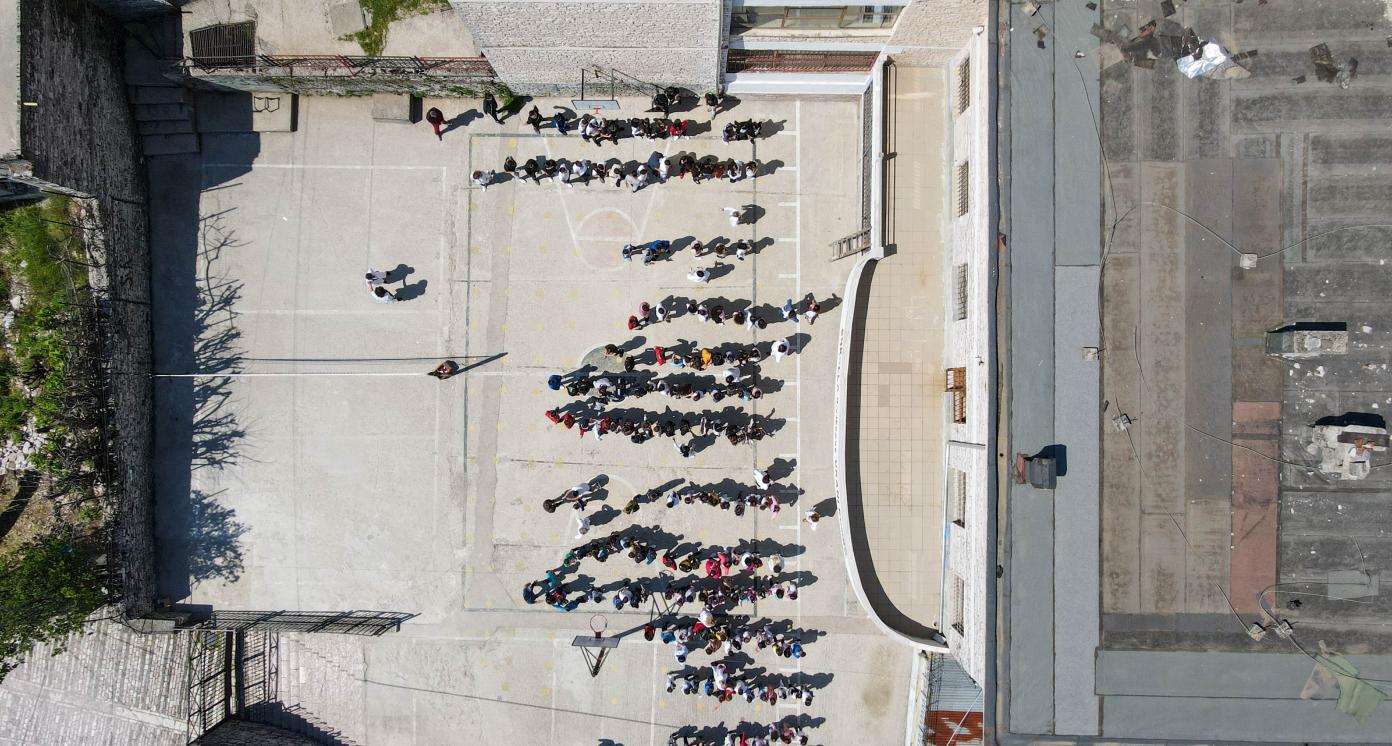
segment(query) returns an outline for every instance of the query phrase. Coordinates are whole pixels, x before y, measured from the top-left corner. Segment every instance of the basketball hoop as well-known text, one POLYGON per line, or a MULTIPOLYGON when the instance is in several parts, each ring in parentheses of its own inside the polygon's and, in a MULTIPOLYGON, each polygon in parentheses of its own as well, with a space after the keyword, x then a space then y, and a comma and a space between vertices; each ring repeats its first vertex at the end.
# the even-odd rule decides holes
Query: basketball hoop
POLYGON ((609 651, 617 647, 621 638, 606 638, 602 635, 607 628, 607 618, 600 614, 594 614, 588 622, 593 635, 577 635, 572 642, 572 647, 580 648, 581 652, 587 663, 588 669, 592 677, 596 677, 609 651))

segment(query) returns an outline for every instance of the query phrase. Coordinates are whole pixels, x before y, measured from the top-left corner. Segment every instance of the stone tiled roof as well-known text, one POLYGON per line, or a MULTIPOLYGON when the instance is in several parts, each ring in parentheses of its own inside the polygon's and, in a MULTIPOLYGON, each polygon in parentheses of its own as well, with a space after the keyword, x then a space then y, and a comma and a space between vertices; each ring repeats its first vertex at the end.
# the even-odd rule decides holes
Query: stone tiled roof
POLYGON ((140 635, 115 622, 99 622, 89 626, 89 632, 71 639, 65 652, 53 656, 51 646, 38 646, 26 662, 9 674, 0 686, 0 745, 83 744, 90 746, 182 746, 186 743, 187 653, 185 634, 140 635))

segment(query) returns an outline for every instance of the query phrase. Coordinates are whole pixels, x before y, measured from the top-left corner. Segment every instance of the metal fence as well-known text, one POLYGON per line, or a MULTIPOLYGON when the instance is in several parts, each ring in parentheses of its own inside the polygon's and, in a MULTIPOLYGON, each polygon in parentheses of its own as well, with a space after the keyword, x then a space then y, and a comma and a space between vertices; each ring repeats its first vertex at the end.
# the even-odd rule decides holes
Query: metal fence
POLYGON ((280 74, 294 76, 297 72, 353 76, 392 75, 432 75, 489 78, 495 77, 495 72, 490 62, 483 57, 356 56, 352 55, 280 55, 256 54, 247 55, 189 57, 184 59, 182 65, 186 72, 230 72, 246 74, 280 74))
POLYGON ((268 630, 303 632, 349 634, 375 636, 399 630, 400 624, 416 615, 402 612, 370 611, 355 610, 339 612, 283 611, 214 611, 211 618, 203 623, 203 627, 227 631, 268 630))
POLYGON ((212 630, 195 630, 187 633, 189 641, 187 676, 188 698, 187 739, 190 744, 228 717, 230 709, 228 698, 230 683, 228 677, 233 649, 231 633, 212 630))

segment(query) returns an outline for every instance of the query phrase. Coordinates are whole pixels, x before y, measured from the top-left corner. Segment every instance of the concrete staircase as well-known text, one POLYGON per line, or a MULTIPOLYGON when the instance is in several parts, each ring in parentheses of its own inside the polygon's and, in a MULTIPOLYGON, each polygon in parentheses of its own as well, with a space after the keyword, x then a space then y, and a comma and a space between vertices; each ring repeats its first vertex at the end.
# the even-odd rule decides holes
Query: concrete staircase
POLYGON ((126 81, 128 94, 146 157, 174 156, 199 153, 200 144, 188 91, 178 82, 179 76, 175 61, 179 58, 182 41, 176 25, 158 20, 146 23, 129 24, 126 45, 126 81))

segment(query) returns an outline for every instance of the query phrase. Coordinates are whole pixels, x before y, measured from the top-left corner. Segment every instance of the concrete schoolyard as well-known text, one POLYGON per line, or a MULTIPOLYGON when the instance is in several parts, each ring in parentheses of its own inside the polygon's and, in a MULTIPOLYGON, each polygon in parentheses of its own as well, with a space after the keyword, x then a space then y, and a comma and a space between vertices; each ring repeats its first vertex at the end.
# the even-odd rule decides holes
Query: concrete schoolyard
MULTIPOLYGON (((903 739, 912 654, 874 629, 849 586, 832 493, 832 422, 839 299, 850 264, 831 262, 830 241, 860 229, 861 132, 857 98, 748 98, 709 129, 705 111, 693 112, 695 137, 592 145, 545 127, 535 135, 519 113, 500 126, 478 115, 476 101, 427 100, 453 121, 439 141, 426 126, 375 122, 368 98, 302 98, 297 132, 204 136, 201 156, 151 161, 156 300, 158 501, 162 591, 174 602, 223 610, 378 610, 416 614, 396 633, 374 638, 297 634, 281 638, 280 697, 360 744, 457 744, 483 732, 500 742, 661 744, 682 725, 717 728, 797 716, 816 743, 897 743, 903 739), (629 633, 593 679, 570 642, 600 613, 610 635, 640 628, 650 614, 585 603, 571 614, 523 602, 520 591, 579 543, 569 508, 546 514, 540 501, 601 474, 607 483, 588 539, 632 526, 647 527, 658 546, 756 543, 765 552, 781 551, 803 587, 799 597, 739 608, 755 618, 786 619, 809 641, 801 661, 746 649, 745 671, 797 675, 817 688, 813 705, 729 702, 663 691, 664 673, 678 668, 668 647, 629 633), (606 342, 636 347, 766 342, 792 336, 798 353, 761 363, 762 400, 693 403, 657 395, 625 400, 618 408, 757 415, 770 434, 753 446, 706 441, 686 460, 664 438, 635 445, 616 433, 599 442, 548 422, 542 412, 568 402, 545 378, 599 362, 606 342), (633 193, 609 183, 501 182, 481 190, 469 174, 535 156, 640 162, 684 152, 760 161, 761 176, 731 184, 674 179, 633 193), (710 506, 646 504, 634 515, 617 511, 633 494, 677 482, 750 489, 753 468, 771 468, 785 509, 736 515, 710 506), (767 330, 704 323, 687 315, 631 333, 624 324, 640 303, 721 297, 726 308, 761 308, 767 330), (749 239, 757 249, 742 262, 728 257, 708 286, 691 283, 686 273, 715 259, 693 257, 689 241, 749 239), (620 259, 621 245, 668 238, 684 249, 650 266, 620 259), (718 128, 733 118, 769 120, 772 134, 754 143, 722 143, 718 128), (824 305, 816 323, 783 321, 775 308, 811 293, 824 305), (368 267, 387 271, 403 302, 378 304, 362 280, 368 267), (474 368, 445 382, 424 375, 445 357, 474 368), (754 223, 732 227, 721 208, 756 205, 754 223), (798 519, 814 505, 831 514, 815 532, 798 519)), ((596 584, 656 575, 664 568, 617 557, 602 565, 587 560, 575 574, 596 584)), ((619 117, 644 116, 640 102, 625 99, 619 117)), ((546 116, 569 101, 537 100, 546 116)), ((688 663, 706 667, 713 660, 697 651, 688 663)))

